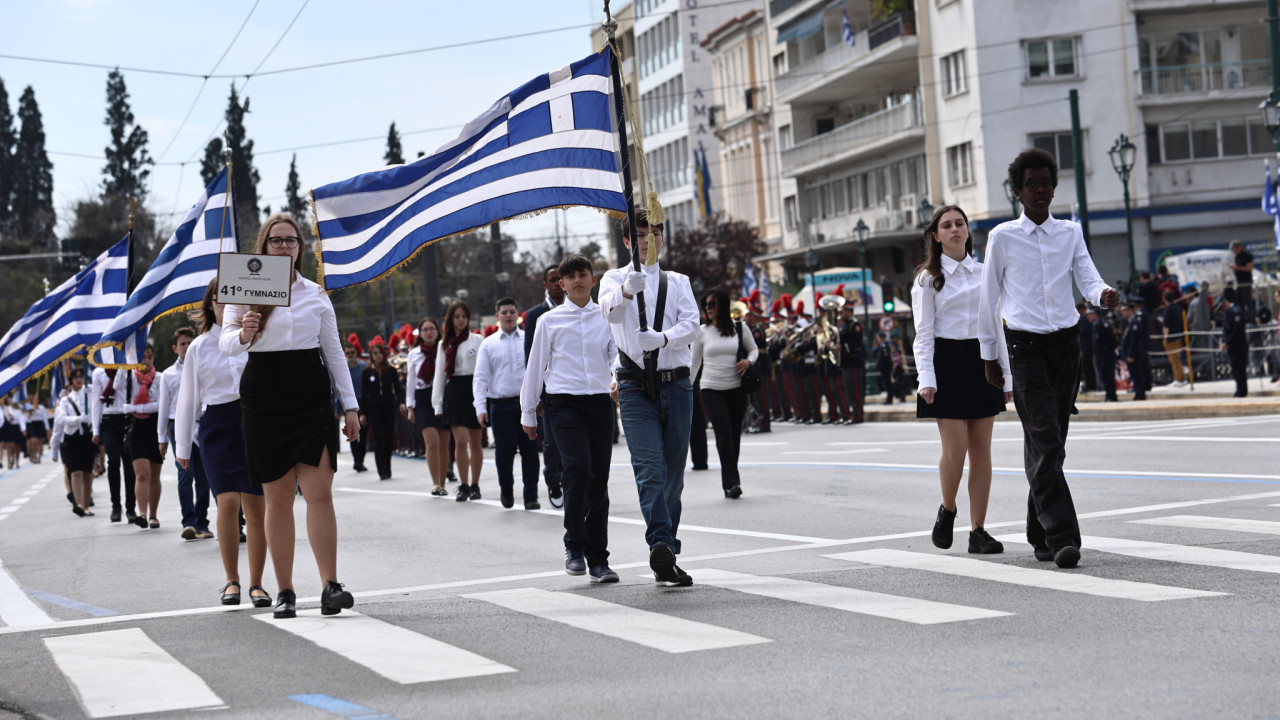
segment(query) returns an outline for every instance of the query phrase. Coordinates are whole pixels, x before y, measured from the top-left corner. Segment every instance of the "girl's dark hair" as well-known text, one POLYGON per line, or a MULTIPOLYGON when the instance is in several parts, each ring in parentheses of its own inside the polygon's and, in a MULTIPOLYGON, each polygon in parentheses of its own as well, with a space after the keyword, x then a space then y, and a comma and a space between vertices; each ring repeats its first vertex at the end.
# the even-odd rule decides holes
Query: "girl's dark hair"
POLYGON ((377 370, 381 370, 388 365, 388 348, 380 343, 379 344, 371 345, 369 351, 371 365, 377 370), (381 354, 382 360, 381 367, 374 358, 374 351, 377 350, 381 354))
MULTIPOLYGON (((455 311, 461 311, 467 314, 468 322, 472 315, 468 304, 463 299, 456 299, 451 302, 446 311, 442 333, 440 342, 446 347, 455 334, 453 323, 455 311)), ((468 330, 463 332, 469 332, 469 327, 468 330)))
POLYGON ((75 366, 77 367, 72 367, 68 374, 68 382, 78 376, 83 377, 84 375, 84 371, 81 367, 75 366))
POLYGON ((217 294, 217 278, 215 277, 208 285, 205 293, 199 306, 187 312, 190 321, 196 324, 200 334, 208 332, 216 323, 216 314, 213 309, 213 304, 216 300, 217 294))
POLYGON ((1008 166, 1008 177, 1010 188, 1015 192, 1020 191, 1023 184, 1026 170, 1036 168, 1047 168, 1050 173, 1052 186, 1056 188, 1058 181, 1058 166, 1053 156, 1045 150, 1038 148, 1029 148, 1020 153, 1008 166))
POLYGON ((704 310, 707 300, 715 300, 716 304, 715 316, 707 318, 711 325, 718 329, 722 336, 730 336, 735 334, 735 329, 730 316, 730 303, 728 293, 722 288, 715 288, 706 293, 703 298, 704 310))
MULTIPOLYGON (((267 254, 268 243, 271 229, 277 224, 283 223, 291 226, 297 234, 299 239, 299 251, 294 263, 294 269, 299 277, 302 273, 302 259, 306 251, 305 236, 300 225, 289 213, 281 212, 269 216, 259 229, 255 252, 259 254, 267 254)), ((258 337, 263 333, 275 306, 271 305, 250 307, 261 315, 259 326, 258 337)))
POLYGON ((436 344, 438 345, 441 339, 441 330, 440 321, 434 317, 427 316, 423 318, 418 325, 419 332, 418 339, 418 344, 421 346, 425 344, 421 332, 421 327, 425 324, 429 322, 436 328, 437 334, 436 344))
POLYGON ((591 261, 581 254, 574 253, 567 256, 563 259, 558 268, 561 278, 565 278, 569 275, 584 270, 592 273, 593 269, 591 261))
MULTIPOLYGON (((935 291, 941 291, 945 284, 945 277, 942 271, 942 263, 943 249, 941 243, 935 238, 942 218, 945 213, 953 211, 961 214, 968 232, 969 220, 963 210, 957 205, 945 205, 936 210, 930 222, 924 231, 923 236, 925 247, 925 260, 916 269, 918 275, 922 272, 927 272, 932 279, 931 283, 935 291)), ((966 256, 973 253, 973 239, 970 231, 965 246, 966 256)), ((920 278, 921 286, 925 283, 924 278, 920 278)))

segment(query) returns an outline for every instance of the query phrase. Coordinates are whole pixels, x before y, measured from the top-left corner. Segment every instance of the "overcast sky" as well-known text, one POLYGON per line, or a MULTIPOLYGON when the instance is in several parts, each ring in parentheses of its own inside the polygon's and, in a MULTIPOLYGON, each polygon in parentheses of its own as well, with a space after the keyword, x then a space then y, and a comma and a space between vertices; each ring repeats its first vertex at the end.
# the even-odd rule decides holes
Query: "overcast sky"
MULTIPOLYGON (((151 175, 149 205, 171 229, 200 193, 199 160, 211 134, 220 131, 232 78, 173 77, 137 71, 144 69, 209 74, 226 51, 214 74, 238 75, 234 82, 251 101, 245 129, 254 143, 261 201, 277 210, 281 205, 294 147, 304 190, 381 167, 388 127, 393 120, 402 134, 406 159, 441 146, 494 101, 542 72, 558 68, 592 53, 590 29, 603 19, 603 0, 382 1, 308 0, 241 0, 213 3, 106 0, 24 0, 5 3, 0 32, 0 54, 121 66, 138 123, 150 133, 150 154, 158 162, 151 175), (441 49, 395 57, 244 79, 259 63, 263 72, 423 48, 441 49), (312 148, 306 146, 372 137, 377 139, 312 148)), ((75 201, 97 195, 109 129, 104 125, 106 69, 42 63, 0 57, 0 71, 14 114, 23 88, 33 86, 41 110, 51 159, 59 234, 67 230, 75 201)), ((595 239, 605 246, 603 216, 587 209, 562 213, 570 249, 595 239)), ((556 212, 504 225, 504 231, 529 243, 552 243, 556 212)))

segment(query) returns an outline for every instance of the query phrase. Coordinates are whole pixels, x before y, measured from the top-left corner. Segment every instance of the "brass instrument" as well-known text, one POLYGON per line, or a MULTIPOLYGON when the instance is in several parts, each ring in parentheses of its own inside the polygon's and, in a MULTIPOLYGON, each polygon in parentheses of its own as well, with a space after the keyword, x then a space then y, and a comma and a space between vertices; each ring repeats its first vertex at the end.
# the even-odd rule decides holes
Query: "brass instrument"
POLYGON ((823 313, 818 319, 817 324, 821 326, 819 333, 819 352, 833 365, 839 367, 841 358, 841 349, 838 331, 837 314, 847 301, 842 295, 832 294, 823 297, 818 304, 823 313))
POLYGON ((785 363, 794 364, 802 362, 802 358, 798 353, 797 346, 811 338, 820 328, 819 323, 813 323, 796 332, 787 341, 786 345, 781 352, 781 358, 785 363))
POLYGON ((746 316, 748 309, 747 304, 740 301, 733 301, 730 305, 730 316, 733 321, 739 321, 746 316))
POLYGON ((403 351, 389 357, 388 362, 397 372, 401 372, 408 362, 408 351, 403 351))

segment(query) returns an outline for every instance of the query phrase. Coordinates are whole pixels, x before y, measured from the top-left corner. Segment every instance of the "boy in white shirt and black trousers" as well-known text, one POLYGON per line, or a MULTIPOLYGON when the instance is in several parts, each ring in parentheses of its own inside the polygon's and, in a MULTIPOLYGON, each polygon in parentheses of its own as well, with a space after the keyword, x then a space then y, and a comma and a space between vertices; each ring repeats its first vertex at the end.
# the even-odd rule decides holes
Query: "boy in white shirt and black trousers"
POLYGON ((514 461, 517 450, 521 457, 524 506, 526 510, 539 510, 538 491, 539 456, 536 440, 525 437, 520 424, 520 393, 526 366, 524 332, 517 327, 518 312, 515 300, 508 296, 496 301, 495 311, 500 329, 483 340, 478 353, 472 381, 474 404, 478 420, 482 427, 492 426, 494 435, 495 461, 499 477, 501 505, 510 509, 514 504, 514 461))
POLYGON ((537 436, 536 416, 541 398, 544 421, 554 434, 563 462, 562 478, 566 555, 565 572, 571 575, 583 575, 589 570, 592 583, 616 583, 620 577, 607 566, 608 480, 611 459, 613 402, 610 396, 617 347, 608 322, 590 295, 595 282, 590 261, 581 255, 571 254, 559 265, 560 281, 569 300, 542 316, 537 326, 520 394, 521 422, 525 435, 534 440, 537 436))

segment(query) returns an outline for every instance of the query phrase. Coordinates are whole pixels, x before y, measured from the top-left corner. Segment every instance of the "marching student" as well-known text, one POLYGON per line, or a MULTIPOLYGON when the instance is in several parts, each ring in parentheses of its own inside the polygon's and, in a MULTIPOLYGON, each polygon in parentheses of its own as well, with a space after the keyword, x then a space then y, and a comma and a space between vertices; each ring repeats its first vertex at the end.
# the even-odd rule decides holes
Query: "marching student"
POLYGON ((69 389, 61 400, 55 416, 58 424, 55 430, 56 452, 62 459, 63 464, 70 477, 74 499, 73 512, 80 517, 95 515, 89 508, 92 496, 93 465, 98 450, 92 440, 92 418, 90 414, 90 393, 85 389, 83 368, 73 367, 68 375, 69 389))
MULTIPOLYGON (((525 354, 527 358, 531 350, 538 320, 542 315, 563 303, 565 295, 560 283, 559 265, 550 265, 545 268, 543 284, 545 295, 544 301, 525 311, 523 329, 525 340, 525 354)), ((539 442, 543 455, 544 475, 548 490, 549 501, 552 507, 559 508, 563 506, 563 500, 561 480, 562 464, 553 436, 545 426, 544 417, 538 415, 538 430, 539 442)))
POLYGON ((223 355, 249 354, 239 388, 247 463, 251 482, 262 487, 266 502, 265 525, 275 576, 280 587, 273 616, 279 619, 296 617, 296 594, 292 577, 295 537, 293 506, 298 489, 306 500, 308 537, 324 588, 321 594, 321 614, 332 615, 354 606, 354 598, 337 580, 337 524, 333 506, 332 487, 338 440, 333 428, 336 419, 331 407, 331 386, 340 397, 345 416, 343 431, 349 442, 357 436, 359 423, 354 391, 344 357, 332 302, 320 286, 301 276, 303 245, 301 228, 287 212, 271 215, 260 228, 255 252, 292 258, 291 305, 279 307, 226 306, 219 344, 223 355))
POLYGON ((3 415, 2 423, 0 423, 0 442, 3 446, 4 458, 7 468, 14 469, 20 462, 20 446, 23 440, 23 432, 19 425, 20 415, 20 410, 14 403, 11 395, 6 395, 0 402, 0 411, 3 415))
POLYGON ((691 373, 697 374, 700 370, 703 403, 714 430, 717 450, 721 465, 722 487, 726 499, 739 499, 742 494, 738 465, 742 429, 747 410, 747 394, 741 387, 741 377, 759 357, 756 343, 749 332, 744 332, 740 321, 731 320, 728 294, 721 288, 716 288, 705 296, 704 307, 707 320, 693 340, 691 373))
POLYGON ((28 456, 35 464, 40 464, 43 456, 44 444, 48 437, 49 412, 44 403, 38 401, 30 405, 28 412, 26 427, 26 447, 28 456))
POLYGON ((449 429, 442 425, 442 418, 436 415, 431 400, 440 332, 439 323, 434 317, 423 318, 419 326, 417 346, 409 353, 406 376, 413 385, 413 392, 406 392, 405 401, 409 422, 417 428, 422 435, 429 472, 433 484, 432 495, 440 497, 449 495, 444 485, 448 459, 449 429))
POLYGON ((121 522, 123 509, 125 518, 132 524, 135 520, 135 474, 125 441, 130 418, 123 408, 133 398, 135 384, 133 372, 98 367, 93 370, 91 399, 94 443, 102 448, 106 457, 106 471, 112 506, 110 522, 121 522), (121 495, 121 482, 122 468, 124 484, 123 506, 121 495))
MULTIPOLYGON (((205 472, 196 448, 191 458, 191 462, 184 466, 175 455, 174 460, 178 473, 178 492, 182 518, 181 538, 188 540, 199 538, 205 539, 214 537, 209 528, 207 513, 209 502, 209 491, 205 472)), ((173 334, 172 349, 178 357, 175 363, 163 372, 159 380, 159 406, 157 428, 159 449, 162 457, 166 455, 170 444, 176 441, 174 430, 179 389, 183 374, 185 360, 188 350, 197 333, 190 327, 179 327, 173 334)))
POLYGON ((481 428, 475 412, 472 381, 478 354, 483 338, 469 330, 470 310, 466 302, 456 298, 447 309, 443 334, 437 352, 435 374, 432 385, 432 404, 437 415, 443 416, 443 425, 450 428, 455 443, 459 478, 461 483, 456 496, 458 502, 481 498, 478 479, 483 460, 481 444, 481 428))
POLYGON ((186 348, 177 395, 173 435, 175 457, 178 465, 191 473, 202 463, 217 505, 218 543, 226 579, 221 598, 222 605, 239 605, 241 590, 238 562, 240 540, 239 517, 242 510, 246 521, 250 581, 249 596, 255 608, 271 607, 271 595, 261 586, 267 548, 264 525, 265 505, 262 487, 252 483, 247 465, 239 387, 248 358, 243 354, 227 357, 219 349, 225 307, 217 301, 217 282, 215 278, 207 288, 199 308, 191 312, 190 317, 199 327, 200 335, 186 348))
POLYGON ((557 269, 568 300, 540 317, 520 392, 521 424, 525 435, 531 440, 537 438, 537 415, 540 403, 544 423, 555 435, 563 463, 565 573, 577 576, 590 572, 591 583, 616 583, 620 577, 608 567, 608 480, 612 450, 612 420, 614 404, 610 394, 614 379, 612 367, 618 349, 610 327, 590 293, 595 281, 590 261, 581 255, 569 254, 557 269))
POLYGON ((398 409, 404 407, 404 389, 399 380, 398 371, 388 363, 388 350, 384 343, 370 344, 370 363, 364 370, 361 378, 362 392, 358 400, 360 408, 360 422, 362 427, 368 426, 373 435, 375 462, 380 481, 391 479, 391 457, 394 446, 395 421, 398 409))
MULTIPOLYGON (((600 309, 610 324, 618 350, 617 386, 623 426, 626 434, 650 551, 649 563, 659 586, 691 586, 692 578, 675 564, 682 545, 677 536, 681 513, 684 475, 688 455, 693 396, 689 367, 692 361, 691 343, 700 330, 700 313, 687 276, 679 273, 662 271, 656 261, 635 272, 630 266, 607 271, 599 289, 600 309), (635 296, 643 292, 649 329, 641 331, 635 296), (656 355, 656 369, 646 369, 646 352, 656 355)), ((636 211, 637 247, 631 248, 629 228, 623 227, 624 244, 647 261, 648 246, 653 245, 655 259, 661 251, 663 228, 649 223, 645 212, 636 211)))
POLYGON ((149 342, 142 354, 142 368, 128 371, 135 381, 136 391, 130 402, 124 406, 125 412, 131 415, 127 444, 136 480, 135 491, 139 514, 131 521, 142 528, 159 529, 157 515, 161 491, 160 474, 162 467, 163 456, 156 441, 158 437, 158 403, 159 387, 152 391, 157 375, 154 365, 154 348, 149 342))
POLYGON ((997 336, 998 354, 1005 381, 1002 390, 987 384, 977 334, 982 266, 972 255, 973 245, 966 214, 957 205, 938 207, 925 231, 926 258, 919 268, 911 292, 916 332, 913 348, 919 375, 917 418, 935 418, 944 448, 938 465, 943 498, 933 527, 932 544, 941 549, 951 548, 957 508, 956 500, 967 455, 969 462, 970 531, 968 549, 970 553, 1003 553, 1003 545, 983 529, 992 479, 991 441, 995 415, 1003 411, 1013 392, 1004 338, 997 336))
POLYGON ((514 298, 502 297, 495 303, 495 311, 500 329, 482 341, 473 376, 473 398, 477 418, 482 426, 492 426, 494 437, 494 456, 499 479, 501 504, 505 509, 514 506, 514 461, 517 450, 521 457, 524 508, 528 510, 541 509, 538 500, 538 480, 539 460, 536 441, 521 432, 520 411, 520 392, 526 365, 524 332, 517 326, 518 312, 514 298))
POLYGON ((989 233, 982 279, 978 332, 987 382, 999 388, 1005 388, 1004 372, 999 363, 999 335, 1003 333, 1007 342, 1015 405, 1024 433, 1024 465, 1029 484, 1026 536, 1039 561, 1054 561, 1060 568, 1075 567, 1080 558, 1080 532, 1074 504, 1062 469, 1069 421, 1079 387, 1078 314, 1074 307, 1073 282, 1088 303, 1113 308, 1119 303, 1119 294, 1101 279, 1090 256, 1079 223, 1053 218, 1049 211, 1058 179, 1058 168, 1053 156, 1041 149, 1028 149, 1019 154, 1008 167, 1009 185, 1025 208, 1020 218, 1000 224, 989 233))

